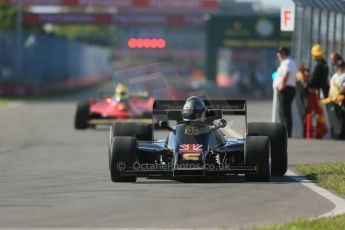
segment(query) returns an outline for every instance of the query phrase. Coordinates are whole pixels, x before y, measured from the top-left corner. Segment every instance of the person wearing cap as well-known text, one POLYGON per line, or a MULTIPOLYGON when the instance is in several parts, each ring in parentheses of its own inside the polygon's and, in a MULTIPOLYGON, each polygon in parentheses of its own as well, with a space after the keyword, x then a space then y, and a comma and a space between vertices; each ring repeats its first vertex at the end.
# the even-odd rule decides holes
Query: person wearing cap
POLYGON ((288 132, 288 136, 291 137, 292 135, 292 113, 291 108, 292 104, 295 94, 296 78, 297 72, 297 66, 294 60, 289 57, 289 50, 284 47, 277 49, 277 56, 280 62, 280 65, 277 71, 277 76, 274 84, 274 88, 276 89, 278 94, 279 108, 279 114, 280 122, 286 126, 288 132))
POLYGON ((323 98, 327 97, 329 90, 328 78, 329 70, 328 64, 324 58, 324 52, 322 46, 319 44, 317 44, 312 47, 311 52, 312 57, 316 62, 316 64, 310 76, 308 83, 308 88, 312 91, 319 93, 321 90, 323 93, 323 98))

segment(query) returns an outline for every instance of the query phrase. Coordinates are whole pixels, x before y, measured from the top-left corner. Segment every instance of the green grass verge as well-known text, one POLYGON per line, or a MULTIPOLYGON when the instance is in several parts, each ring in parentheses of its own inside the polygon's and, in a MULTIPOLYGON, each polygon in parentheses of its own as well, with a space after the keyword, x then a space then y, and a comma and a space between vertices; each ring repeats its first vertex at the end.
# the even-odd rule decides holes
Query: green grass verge
POLYGON ((4 98, 0 98, 0 106, 3 106, 9 103, 10 101, 10 99, 4 98))
POLYGON ((320 186, 321 186, 332 191, 340 194, 345 195, 345 163, 326 163, 322 164, 312 164, 300 165, 296 165, 295 168, 300 174, 305 176, 312 180, 314 180, 318 182, 320 186))
MULTIPOLYGON (((345 163, 325 163, 321 164, 314 164, 296 165, 294 168, 298 173, 307 177, 312 180, 316 181, 319 185, 327 189, 337 193, 341 195, 345 195, 345 163)), ((345 229, 345 215, 342 215, 334 217, 326 218, 322 218, 310 221, 311 220, 298 220, 282 224, 275 225, 257 228, 253 228, 253 230, 332 230, 345 229)))
POLYGON ((315 220, 311 221, 307 220, 301 220, 293 221, 288 223, 269 226, 265 227, 255 228, 252 230, 339 230, 344 229, 345 223, 345 215, 341 215, 339 216, 327 218, 322 218, 315 220))

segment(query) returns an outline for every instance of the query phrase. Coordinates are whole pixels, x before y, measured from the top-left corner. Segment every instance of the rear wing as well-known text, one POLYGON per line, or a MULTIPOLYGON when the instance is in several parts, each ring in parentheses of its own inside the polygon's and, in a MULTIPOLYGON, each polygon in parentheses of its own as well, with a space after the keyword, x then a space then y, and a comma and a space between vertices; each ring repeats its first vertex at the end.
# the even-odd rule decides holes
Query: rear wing
MULTIPOLYGON (((207 110, 221 110, 224 116, 225 115, 231 115, 246 116, 247 118, 247 109, 246 100, 204 100, 205 105, 207 110)), ((182 111, 183 105, 185 104, 185 100, 157 100, 154 102, 153 109, 153 115, 166 115, 170 111, 182 111)))

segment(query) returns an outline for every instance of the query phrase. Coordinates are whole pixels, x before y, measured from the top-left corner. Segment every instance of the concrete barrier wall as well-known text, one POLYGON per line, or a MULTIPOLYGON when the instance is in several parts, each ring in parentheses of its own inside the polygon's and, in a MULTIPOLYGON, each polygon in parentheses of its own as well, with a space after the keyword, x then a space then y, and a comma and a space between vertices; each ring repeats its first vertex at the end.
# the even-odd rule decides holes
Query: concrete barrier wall
MULTIPOLYGON (((43 85, 47 88, 55 88, 48 85, 53 84, 58 84, 63 89, 63 85, 76 87, 80 86, 84 86, 87 82, 92 83, 107 77, 110 73, 111 61, 111 50, 106 48, 89 45, 59 37, 48 35, 25 35, 20 49, 18 49, 15 34, 0 32, 0 83, 2 87, 0 94, 8 91, 12 92, 14 87, 18 85, 36 89, 43 85), (7 90, 10 86, 11 90, 7 90)), ((33 90, 37 94, 43 90, 33 90)), ((13 90, 15 94, 19 90, 13 90)))
POLYGON ((14 49, 15 49, 15 38, 13 35, 9 33, 5 33, 0 31, 0 80, 8 80, 11 78, 13 78, 15 66, 15 57, 16 53, 14 49))

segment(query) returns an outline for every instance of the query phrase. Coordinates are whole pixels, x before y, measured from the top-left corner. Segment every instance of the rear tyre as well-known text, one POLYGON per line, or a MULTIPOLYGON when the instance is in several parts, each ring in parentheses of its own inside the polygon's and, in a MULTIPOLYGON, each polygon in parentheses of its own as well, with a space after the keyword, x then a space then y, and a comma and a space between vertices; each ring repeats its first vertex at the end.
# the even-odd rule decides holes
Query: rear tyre
POLYGON ((75 120, 74 125, 75 123, 75 129, 87 129, 88 127, 89 109, 90 105, 89 102, 79 102, 77 106, 77 112, 76 110, 75 120))
POLYGON ((121 136, 126 136, 135 137, 140 141, 151 141, 153 138, 153 133, 152 126, 151 124, 133 123, 126 123, 116 122, 112 127, 112 137, 121 136))
POLYGON ((259 122, 255 123, 248 123, 248 135, 268 136, 270 140, 271 150, 271 168, 272 176, 284 176, 287 171, 288 166, 287 143, 288 142, 287 133, 285 126, 279 123, 259 122))
POLYGON ((110 174, 112 182, 136 182, 136 176, 121 176, 121 172, 126 169, 132 169, 136 158, 137 146, 137 142, 136 138, 132 137, 115 137, 112 141, 111 146, 109 150, 109 158, 110 174))
POLYGON ((248 165, 253 165, 257 166, 257 174, 244 174, 247 181, 269 182, 271 173, 269 162, 270 146, 269 138, 266 136, 248 136, 245 141, 245 163, 248 165))

